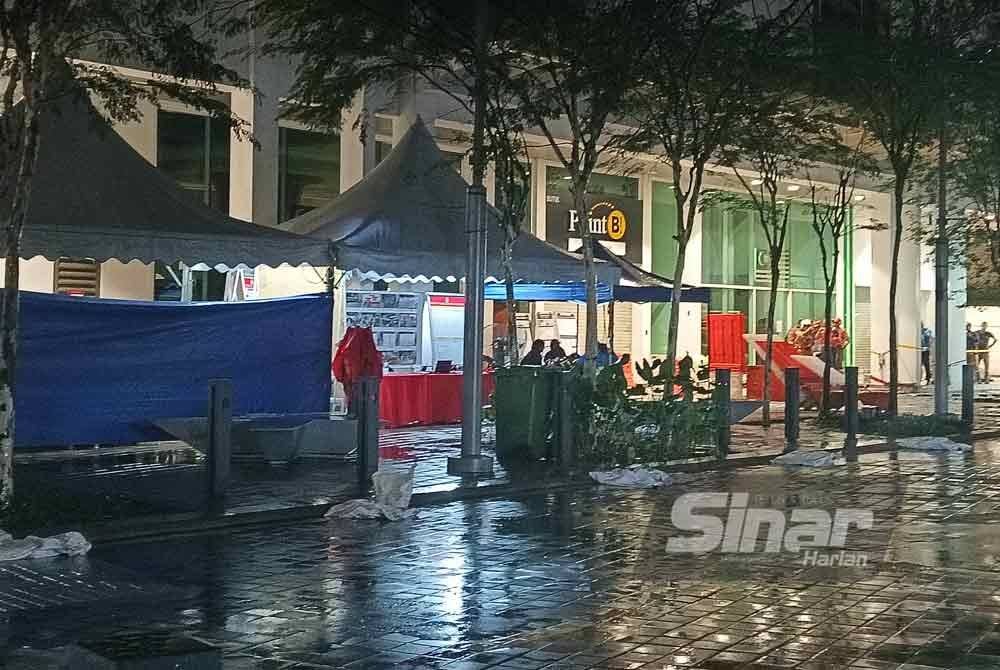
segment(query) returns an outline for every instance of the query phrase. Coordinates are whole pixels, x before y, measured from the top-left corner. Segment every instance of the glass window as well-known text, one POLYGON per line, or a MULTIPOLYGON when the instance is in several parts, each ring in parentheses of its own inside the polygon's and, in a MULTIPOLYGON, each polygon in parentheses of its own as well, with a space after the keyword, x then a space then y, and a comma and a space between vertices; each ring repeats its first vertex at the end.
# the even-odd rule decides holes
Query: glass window
MULTIPOLYGON (((776 337, 783 337, 787 332, 789 324, 787 317, 787 305, 788 291, 778 291, 775 308, 774 325, 774 333, 776 337)), ((758 290, 755 297, 756 303, 756 319, 755 330, 756 334, 767 334, 767 319, 770 291, 764 290, 758 290)))
POLYGON ((654 181, 652 191, 652 268, 653 272, 669 278, 673 278, 677 255, 677 242, 675 238, 678 230, 676 216, 677 210, 673 187, 665 183, 654 181))
MULTIPOLYGON (((786 248, 789 255, 790 275, 787 279, 787 285, 793 288, 814 289, 822 289, 824 284, 822 254, 818 237, 811 224, 812 219, 809 205, 795 205, 790 216, 788 235, 786 242, 786 248)), ((827 261, 827 265, 832 268, 832 259, 833 241, 828 232, 826 238, 827 252, 830 256, 827 261)))
POLYGON ((751 212, 737 207, 717 205, 711 205, 704 210, 702 218, 702 272, 705 283, 748 286, 751 282, 751 269, 754 265, 755 221, 751 212))
MULTIPOLYGON (((183 297, 183 286, 185 273, 183 263, 168 264, 157 262, 155 266, 154 283, 154 301, 180 301, 183 297)), ((195 302, 206 301, 221 301, 225 299, 225 293, 227 278, 227 273, 211 269, 190 270, 191 300, 195 302)))
POLYGON ((823 293, 792 292, 792 316, 789 326, 803 319, 808 319, 812 321, 821 321, 824 319, 825 301, 825 297, 823 293))
POLYGON ((445 164, 449 166, 459 174, 462 174, 463 162, 465 156, 464 152, 454 152, 441 150, 444 157, 445 164))
POLYGON ((285 128, 279 128, 279 221, 283 222, 317 208, 331 201, 340 193, 340 135, 285 128))
MULTIPOLYGON (((521 163, 522 170, 524 169, 527 182, 523 183, 518 176, 513 182, 514 191, 513 198, 524 207, 524 217, 522 221, 522 227, 527 230, 532 230, 532 207, 531 194, 532 176, 531 165, 528 163, 521 163), (523 203, 520 201, 523 197, 523 203)), ((503 204, 502 199, 503 195, 499 190, 499 183, 494 175, 495 197, 494 196, 495 204, 499 209, 503 204)))
MULTIPOLYGON (((588 184, 588 193, 590 194, 618 196, 639 199, 639 179, 631 177, 593 173, 588 184)), ((559 167, 547 167, 546 172, 546 197, 559 196, 562 202, 570 202, 571 195, 569 186, 570 182, 569 173, 566 169, 559 167)))
POLYGON ((375 161, 376 165, 382 162, 391 151, 393 147, 392 143, 378 141, 375 145, 375 161))
POLYGON ((157 118, 157 164, 160 169, 175 179, 183 189, 190 192, 203 203, 221 211, 229 213, 229 146, 230 130, 226 121, 193 114, 159 111, 157 118))

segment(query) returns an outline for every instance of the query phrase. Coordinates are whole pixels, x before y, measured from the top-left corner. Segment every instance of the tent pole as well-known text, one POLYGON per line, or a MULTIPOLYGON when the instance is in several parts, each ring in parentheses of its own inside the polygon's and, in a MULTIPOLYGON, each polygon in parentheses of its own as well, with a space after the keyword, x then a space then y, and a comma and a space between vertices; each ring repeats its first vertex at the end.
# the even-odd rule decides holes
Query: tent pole
POLYGON ((614 301, 613 299, 607 303, 607 324, 608 344, 609 352, 614 353, 614 333, 615 335, 614 326, 614 301))
POLYGON ((468 267, 466 275, 464 325, 463 368, 463 411, 461 456, 449 458, 448 473, 455 475, 493 473, 492 458, 481 454, 482 393, 482 366, 486 245, 485 217, 486 209, 485 189, 480 185, 469 186, 466 214, 468 246, 467 253, 468 267))
POLYGON ((463 411, 461 456, 448 460, 448 473, 455 475, 491 474, 493 470, 492 458, 481 454, 483 337, 484 331, 484 301, 486 270, 486 191, 483 184, 488 160, 485 142, 485 128, 487 105, 486 70, 488 14, 489 9, 487 0, 477 0, 476 23, 476 76, 474 112, 473 145, 470 161, 473 169, 473 184, 468 188, 465 216, 467 243, 463 359, 463 411))

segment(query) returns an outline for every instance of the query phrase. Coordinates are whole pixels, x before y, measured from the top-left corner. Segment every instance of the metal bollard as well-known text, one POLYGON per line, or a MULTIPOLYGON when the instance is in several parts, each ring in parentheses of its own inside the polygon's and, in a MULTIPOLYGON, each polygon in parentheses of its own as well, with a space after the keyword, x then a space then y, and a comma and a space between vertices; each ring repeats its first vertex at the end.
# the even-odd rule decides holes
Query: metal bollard
POLYGON ((845 373, 844 401, 845 413, 845 430, 846 434, 844 446, 844 457, 849 462, 857 462, 857 433, 859 424, 858 417, 858 367, 845 367, 845 373))
POLYGON ((974 405, 975 381, 976 367, 965 364, 962 369, 962 399, 961 420, 967 430, 971 433, 974 423, 974 405))
POLYGON ((785 453, 797 450, 800 435, 799 414, 801 401, 800 372, 797 367, 788 367, 785 371, 785 400, 784 429, 786 442, 785 453))
POLYGON ((362 495, 366 495, 372 485, 372 475, 377 471, 379 463, 379 380, 375 378, 364 378, 357 383, 355 389, 355 407, 357 407, 358 435, 358 477, 359 485, 362 495))
POLYGON ((220 379, 209 381, 208 436, 208 492, 210 501, 216 501, 224 497, 228 483, 230 472, 232 421, 232 385, 230 380, 220 379))
POLYGON ((718 457, 721 461, 728 457, 731 441, 730 411, 731 389, 731 371, 727 369, 716 369, 716 384, 715 393, 719 422, 717 438, 718 452, 718 457))
POLYGON ((574 427, 573 414, 574 410, 571 385, 572 373, 562 373, 559 378, 557 395, 558 411, 558 461, 560 469, 563 473, 569 472, 574 464, 574 427))

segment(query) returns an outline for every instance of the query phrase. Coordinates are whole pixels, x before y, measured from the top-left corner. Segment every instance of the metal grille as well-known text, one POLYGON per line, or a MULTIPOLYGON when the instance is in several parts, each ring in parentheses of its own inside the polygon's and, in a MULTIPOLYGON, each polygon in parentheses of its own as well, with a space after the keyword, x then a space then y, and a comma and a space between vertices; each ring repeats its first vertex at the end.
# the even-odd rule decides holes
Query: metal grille
POLYGON ((92 297, 99 297, 100 275, 100 264, 92 259, 61 258, 55 263, 54 278, 54 292, 59 294, 92 297))
POLYGON ((871 306, 870 287, 856 287, 855 291, 854 338, 855 365, 859 368, 859 373, 862 379, 871 374, 872 370, 871 335, 871 306))

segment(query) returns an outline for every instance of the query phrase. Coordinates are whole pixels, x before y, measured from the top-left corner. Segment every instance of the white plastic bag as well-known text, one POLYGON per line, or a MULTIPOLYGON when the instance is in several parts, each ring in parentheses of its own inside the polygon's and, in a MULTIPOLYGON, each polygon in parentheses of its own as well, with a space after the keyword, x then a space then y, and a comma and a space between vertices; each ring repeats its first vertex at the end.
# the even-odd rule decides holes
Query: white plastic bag
POLYGON ((41 544, 31 553, 31 558, 49 558, 59 556, 75 556, 87 553, 92 546, 81 533, 75 532, 69 532, 62 534, 45 538, 27 538, 31 539, 40 540, 41 544))
POLYGON ((414 472, 414 465, 382 460, 378 471, 373 476, 375 492, 375 500, 350 500, 330 508, 325 516, 329 518, 364 519, 375 519, 384 518, 392 521, 396 521, 413 516, 417 511, 409 508, 412 495, 414 472))
POLYGON ((672 483, 672 476, 659 470, 641 466, 635 466, 628 468, 620 468, 607 471, 593 471, 589 473, 591 478, 600 484, 626 488, 651 488, 667 486, 672 483))
POLYGON ((70 532, 45 538, 30 535, 17 541, 8 533, 0 530, 0 562, 28 559, 40 559, 61 556, 78 556, 86 553, 91 549, 91 545, 82 534, 75 532, 70 532))
POLYGON ((0 562, 5 561, 12 561, 25 559, 30 557, 34 551, 40 547, 42 543, 40 538, 30 536, 19 540, 8 540, 0 545, 0 562))
POLYGON ((825 451, 792 451, 772 459, 771 463, 776 465, 810 467, 825 467, 843 464, 845 461, 839 458, 835 458, 832 453, 825 451))
POLYGON ((945 437, 910 437, 896 440, 897 447, 904 449, 955 453, 960 452, 971 451, 973 447, 967 444, 955 442, 945 437))
POLYGON ((415 466, 411 464, 406 464, 390 461, 382 461, 378 470, 373 476, 376 503, 389 507, 403 509, 408 508, 411 501, 415 466))

